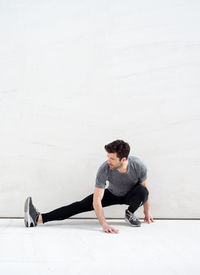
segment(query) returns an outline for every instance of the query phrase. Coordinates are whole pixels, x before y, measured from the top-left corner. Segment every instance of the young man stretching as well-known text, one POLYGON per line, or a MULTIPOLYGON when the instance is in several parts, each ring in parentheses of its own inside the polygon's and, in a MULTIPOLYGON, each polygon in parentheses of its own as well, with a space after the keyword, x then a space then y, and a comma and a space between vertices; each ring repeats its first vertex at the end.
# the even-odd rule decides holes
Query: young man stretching
POLYGON ((80 213, 94 210, 104 232, 109 233, 118 233, 118 230, 108 225, 104 216, 103 207, 118 204, 125 204, 130 206, 125 211, 125 221, 132 226, 141 226, 141 221, 133 214, 140 206, 144 205, 144 221, 149 223, 154 221, 150 211, 149 201, 148 197, 149 193, 149 189, 147 186, 147 168, 137 156, 129 156, 130 148, 129 144, 121 140, 116 140, 104 146, 104 147, 107 152, 108 160, 103 163, 99 168, 97 172, 94 192, 80 201, 77 201, 69 205, 61 207, 50 212, 41 214, 32 203, 31 197, 28 197, 25 202, 24 209, 24 222, 26 227, 32 227, 52 221, 57 220, 63 220, 80 213), (105 188, 107 180, 109 184, 108 188, 105 188))

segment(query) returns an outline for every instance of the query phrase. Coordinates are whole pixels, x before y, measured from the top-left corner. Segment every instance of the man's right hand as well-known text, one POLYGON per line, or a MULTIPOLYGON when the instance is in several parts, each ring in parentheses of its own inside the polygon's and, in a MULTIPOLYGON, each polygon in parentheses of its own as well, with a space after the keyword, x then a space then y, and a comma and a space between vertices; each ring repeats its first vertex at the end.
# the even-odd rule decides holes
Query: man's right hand
POLYGON ((107 233, 118 233, 119 231, 119 230, 112 227, 107 224, 106 224, 102 226, 104 232, 107 233))

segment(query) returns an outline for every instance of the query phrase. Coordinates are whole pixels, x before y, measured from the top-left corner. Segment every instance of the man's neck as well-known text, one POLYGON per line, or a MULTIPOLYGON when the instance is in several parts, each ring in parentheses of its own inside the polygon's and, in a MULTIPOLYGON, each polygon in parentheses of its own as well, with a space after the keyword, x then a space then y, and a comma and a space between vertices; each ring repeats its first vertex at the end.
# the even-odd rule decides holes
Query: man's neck
POLYGON ((120 173, 124 174, 127 173, 128 169, 128 159, 121 168, 117 169, 120 173))

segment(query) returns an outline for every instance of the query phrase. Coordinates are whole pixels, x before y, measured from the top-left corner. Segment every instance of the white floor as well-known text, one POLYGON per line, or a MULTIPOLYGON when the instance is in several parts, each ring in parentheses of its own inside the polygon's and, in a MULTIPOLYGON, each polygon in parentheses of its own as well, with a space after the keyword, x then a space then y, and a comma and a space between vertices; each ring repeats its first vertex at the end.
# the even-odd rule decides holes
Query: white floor
POLYGON ((13 274, 27 274, 31 275, 40 274, 44 275, 49 274, 67 275, 76 274, 92 274, 96 275, 138 274, 169 275, 200 274, 200 220, 192 221, 176 220, 157 220, 153 223, 149 224, 143 222, 141 227, 131 227, 123 220, 107 220, 109 224, 119 230, 119 234, 104 233, 102 230, 98 220, 84 219, 69 219, 62 221, 54 221, 32 228, 25 228, 23 219, 0 219, 0 274, 6 275, 13 274))

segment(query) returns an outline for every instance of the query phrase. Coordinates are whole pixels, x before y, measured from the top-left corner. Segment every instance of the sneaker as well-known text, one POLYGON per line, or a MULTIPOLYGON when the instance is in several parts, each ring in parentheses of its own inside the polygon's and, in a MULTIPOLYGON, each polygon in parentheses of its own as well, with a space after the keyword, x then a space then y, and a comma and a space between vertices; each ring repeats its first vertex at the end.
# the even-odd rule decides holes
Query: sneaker
POLYGON ((32 199, 31 197, 27 197, 26 202, 25 200, 24 211, 24 222, 26 227, 33 227, 37 226, 37 223, 40 213, 34 206, 32 203, 32 199))
POLYGON ((141 222, 140 221, 134 214, 134 213, 129 212, 128 208, 127 210, 126 208, 125 215, 125 221, 132 226, 139 226, 137 227, 141 226, 141 222))

